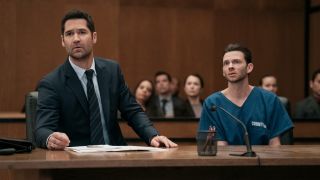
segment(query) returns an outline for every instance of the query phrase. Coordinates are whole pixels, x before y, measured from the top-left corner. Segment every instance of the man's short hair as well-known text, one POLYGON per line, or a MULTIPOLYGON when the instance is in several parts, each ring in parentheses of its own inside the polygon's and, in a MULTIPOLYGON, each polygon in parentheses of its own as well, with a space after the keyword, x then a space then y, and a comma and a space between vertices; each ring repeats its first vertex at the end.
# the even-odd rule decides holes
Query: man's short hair
POLYGON ((312 77, 312 79, 310 80, 314 81, 317 75, 320 74, 320 69, 317 69, 317 70, 313 72, 312 77))
POLYGON ((252 56, 251 52, 248 48, 243 46, 238 43, 231 43, 230 45, 229 43, 225 49, 224 53, 230 52, 233 51, 239 51, 243 53, 244 55, 245 60, 247 64, 252 63, 252 56))
POLYGON ((65 26, 66 21, 72 19, 82 19, 86 20, 88 29, 92 32, 95 32, 95 28, 94 23, 92 18, 89 14, 85 12, 80 10, 75 9, 70 11, 69 11, 63 18, 61 22, 61 32, 62 36, 64 34, 65 26))
POLYGON ((155 81, 157 77, 161 75, 163 75, 167 76, 167 77, 170 83, 172 80, 172 78, 170 74, 164 71, 158 71, 157 73, 156 71, 155 77, 154 75, 155 81))
POLYGON ((259 82, 259 85, 262 86, 263 84, 263 80, 268 77, 274 77, 276 80, 276 77, 274 75, 270 74, 266 74, 262 76, 259 82))

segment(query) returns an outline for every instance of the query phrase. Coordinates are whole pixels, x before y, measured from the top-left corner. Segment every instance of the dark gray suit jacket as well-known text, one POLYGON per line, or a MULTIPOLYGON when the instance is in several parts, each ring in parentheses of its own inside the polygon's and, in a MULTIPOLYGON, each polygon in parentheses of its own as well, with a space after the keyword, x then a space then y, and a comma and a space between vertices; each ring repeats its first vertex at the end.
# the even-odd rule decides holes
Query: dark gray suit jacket
MULTIPOLYGON (((192 112, 188 109, 186 104, 183 100, 178 97, 172 96, 172 99, 174 111, 174 117, 193 117, 192 114, 194 112, 192 112)), ((149 117, 156 117, 154 118, 164 117, 164 115, 161 109, 160 105, 159 96, 154 96, 147 105, 146 107, 146 111, 149 117)))
MULTIPOLYGON (((63 132, 67 134, 70 140, 70 146, 88 145, 90 141, 88 102, 83 88, 80 81, 68 60, 65 63, 43 78, 40 82, 38 88, 39 93, 37 111, 37 116, 35 132, 35 137, 37 145, 41 147, 46 147, 46 141, 49 135, 54 132, 63 132)), ((133 96, 130 92, 125 82, 119 66, 116 62, 112 61, 95 58, 95 65, 104 116, 108 134, 111 145, 124 145, 126 144, 121 133, 119 125, 117 121, 117 109, 121 112, 122 116, 141 138, 148 144, 153 136, 157 135, 158 133, 133 96)))
POLYGON ((320 106, 317 102, 315 98, 312 95, 310 96, 299 102, 298 101, 295 114, 295 118, 315 119, 316 119, 320 118, 320 106))

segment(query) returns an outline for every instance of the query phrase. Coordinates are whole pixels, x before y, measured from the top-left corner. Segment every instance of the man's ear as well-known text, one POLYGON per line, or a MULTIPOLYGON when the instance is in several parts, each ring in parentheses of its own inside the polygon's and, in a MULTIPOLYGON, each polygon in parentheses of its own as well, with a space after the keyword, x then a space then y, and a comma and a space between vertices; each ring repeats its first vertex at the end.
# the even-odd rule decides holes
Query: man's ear
POLYGON ((93 44, 96 44, 97 42, 97 32, 93 32, 92 36, 93 40, 93 44))
POLYGON ((313 86, 313 81, 311 79, 309 82, 309 86, 312 90, 313 86))
POLYGON ((64 38, 63 34, 62 36, 61 34, 61 42, 63 47, 65 47, 64 38))
POLYGON ((253 63, 248 63, 247 68, 247 74, 250 74, 253 70, 254 66, 253 63))

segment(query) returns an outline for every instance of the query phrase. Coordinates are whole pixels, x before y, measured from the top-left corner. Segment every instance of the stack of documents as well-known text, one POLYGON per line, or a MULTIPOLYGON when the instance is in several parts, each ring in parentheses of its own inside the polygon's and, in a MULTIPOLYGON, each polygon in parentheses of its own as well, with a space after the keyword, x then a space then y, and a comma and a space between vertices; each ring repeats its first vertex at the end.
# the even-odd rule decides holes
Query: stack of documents
POLYGON ((155 152, 166 151, 167 149, 151 147, 143 146, 120 146, 102 145, 89 145, 87 146, 80 146, 70 147, 66 147, 65 150, 72 151, 80 153, 84 153, 103 152, 113 152, 130 151, 151 151, 155 152))

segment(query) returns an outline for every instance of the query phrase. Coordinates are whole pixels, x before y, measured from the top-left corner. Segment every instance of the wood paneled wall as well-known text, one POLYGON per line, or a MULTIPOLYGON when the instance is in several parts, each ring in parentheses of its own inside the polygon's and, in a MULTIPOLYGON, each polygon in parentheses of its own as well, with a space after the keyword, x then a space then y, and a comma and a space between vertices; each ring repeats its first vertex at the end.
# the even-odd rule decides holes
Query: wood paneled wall
MULTIPOLYGON (((311 78, 311 75, 315 70, 320 68, 320 44, 319 46, 320 38, 320 11, 317 12, 310 15, 310 52, 309 50, 310 56, 310 62, 309 66, 310 74, 309 78, 311 78)), ((320 0, 319 3, 316 5, 320 6, 320 0)))
MULTIPOLYGON (((245 1, 231 0, 93 0, 89 1, 83 0, 0 0, 0 52, 1 58, 0 95, 1 99, 0 111, 11 111, 20 110, 24 101, 24 95, 29 91, 33 90, 40 78, 65 61, 66 55, 65 50, 61 47, 60 32, 60 20, 66 11, 75 8, 80 8, 90 13, 94 18, 98 35, 98 42, 94 50, 96 56, 114 59, 119 61, 129 86, 133 88, 138 81, 143 78, 152 79, 154 74, 157 70, 165 70, 183 81, 184 77, 190 73, 198 72, 205 78, 205 85, 203 97, 226 87, 226 83, 222 76, 222 65, 221 61, 224 47, 231 42, 240 42, 251 48, 253 52, 254 71, 250 77, 252 84, 257 85, 260 77, 268 73, 274 74, 279 78, 280 95, 287 96, 293 103, 302 98, 304 81, 303 76, 303 21, 304 3, 300 0, 249 0, 245 1)), ((315 58, 320 56, 316 53, 315 58)), ((317 25, 314 30, 316 35, 316 31, 317 25)), ((319 19, 318 15, 315 19, 319 19)))

